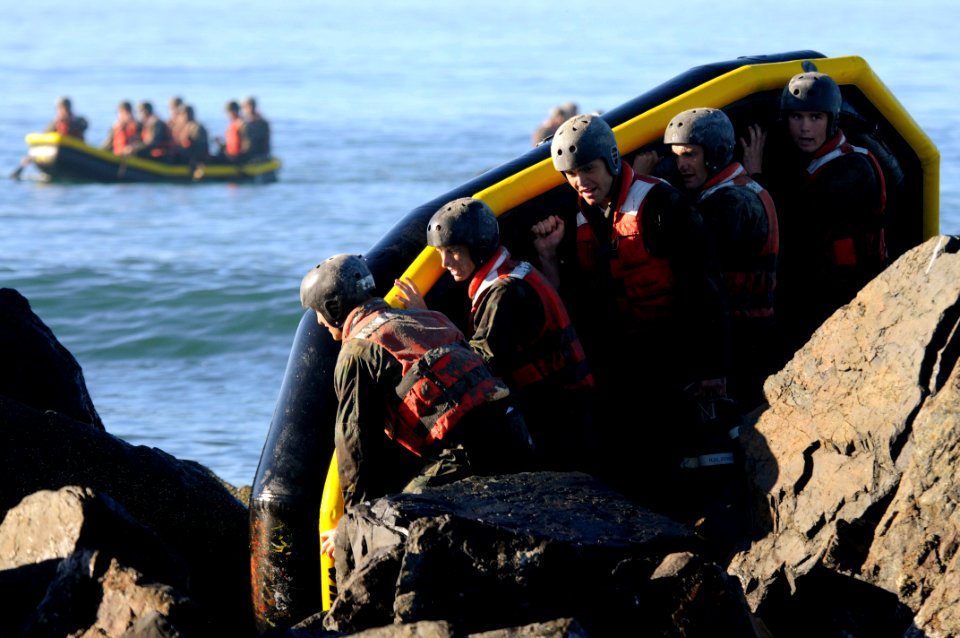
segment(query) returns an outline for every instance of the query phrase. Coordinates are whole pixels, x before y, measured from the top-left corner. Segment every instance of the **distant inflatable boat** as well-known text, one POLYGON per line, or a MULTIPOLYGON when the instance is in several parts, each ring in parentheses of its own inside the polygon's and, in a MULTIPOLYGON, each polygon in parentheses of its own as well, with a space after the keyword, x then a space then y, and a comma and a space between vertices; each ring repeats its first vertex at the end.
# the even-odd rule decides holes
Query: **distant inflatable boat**
POLYGON ((26 136, 29 160, 49 179, 56 181, 111 182, 163 182, 186 183, 221 182, 245 182, 262 183, 275 182, 281 165, 280 161, 273 157, 241 164, 211 162, 194 165, 176 164, 132 156, 120 156, 89 145, 76 138, 54 133, 31 133, 26 136))
MULTIPOLYGON (((629 163, 637 152, 659 148, 666 125, 674 115, 689 108, 710 107, 724 109, 738 131, 756 122, 769 131, 775 122, 782 86, 811 63, 838 81, 843 97, 840 125, 851 142, 869 149, 880 161, 887 186, 887 241, 891 260, 939 232, 939 151, 864 61, 858 57, 828 58, 812 50, 772 55, 748 57, 697 67, 626 103, 602 114, 616 135, 621 156, 629 163)), ((342 509, 335 468, 331 462, 336 404, 332 378, 339 346, 317 323, 313 310, 304 312, 294 341, 274 415, 254 480, 251 501, 251 570, 254 610, 259 629, 292 625, 330 605, 335 595, 329 564, 320 560, 318 531, 335 527, 342 509)), ((543 144, 410 211, 364 255, 386 301, 396 305, 397 290, 390 285, 399 276, 411 277, 427 295, 428 306, 462 320, 468 295, 445 274, 436 249, 425 246, 427 221, 438 208, 456 198, 471 196, 485 201, 499 217, 501 240, 519 258, 531 254, 529 227, 553 212, 577 209, 576 194, 552 166, 548 144, 543 144)))

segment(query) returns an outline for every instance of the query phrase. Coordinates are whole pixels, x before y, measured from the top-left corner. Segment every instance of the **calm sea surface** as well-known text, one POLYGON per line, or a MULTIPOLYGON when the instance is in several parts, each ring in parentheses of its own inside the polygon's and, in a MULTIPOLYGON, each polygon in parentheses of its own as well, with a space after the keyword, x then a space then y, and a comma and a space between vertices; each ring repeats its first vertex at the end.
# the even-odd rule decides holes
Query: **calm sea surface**
POLYGON ((935 143, 941 152, 941 232, 960 234, 960 53, 956 43, 960 12, 953 0, 768 3, 728 2, 651 3, 488 0, 477 4, 420 0, 339 3, 296 1, 101 0, 93 5, 54 0, 7 3, 0 28, 0 286, 18 289, 82 365, 89 389, 108 431, 134 444, 156 446, 178 457, 198 460, 235 485, 251 484, 276 402, 299 317, 298 280, 308 268, 332 253, 367 250, 406 211, 527 150, 529 135, 553 104, 574 99, 584 111, 612 108, 695 66, 750 55, 812 49, 830 56, 862 55, 935 143), (46 127, 61 94, 72 96, 76 111, 91 121, 87 138, 97 144, 105 137, 119 99, 150 99, 165 118, 168 97, 181 94, 215 136, 226 127, 221 108, 227 99, 255 95, 273 127, 275 153, 284 161, 279 183, 268 185, 43 185, 30 170, 19 183, 5 178, 25 153, 24 134, 46 127))

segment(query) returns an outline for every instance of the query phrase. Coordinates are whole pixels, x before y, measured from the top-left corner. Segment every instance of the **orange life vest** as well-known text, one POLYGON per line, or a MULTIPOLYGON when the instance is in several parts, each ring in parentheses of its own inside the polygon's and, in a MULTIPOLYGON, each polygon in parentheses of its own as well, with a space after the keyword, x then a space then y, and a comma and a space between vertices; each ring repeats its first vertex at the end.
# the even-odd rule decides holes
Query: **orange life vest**
POLYGON ((396 389, 397 401, 388 401, 387 409, 391 419, 384 425, 386 434, 419 457, 433 443, 443 439, 467 413, 486 402, 504 398, 510 394, 502 379, 493 376, 481 358, 466 345, 463 335, 443 313, 427 310, 404 310, 392 308, 381 300, 360 306, 347 317, 342 340, 364 339, 383 347, 401 364, 403 377, 396 389))
POLYGON ((757 195, 763 205, 767 221, 767 239, 754 262, 757 269, 750 271, 723 270, 723 286, 729 302, 731 316, 740 317, 768 317, 774 315, 774 294, 776 286, 777 259, 779 251, 779 226, 775 205, 771 196, 763 187, 747 175, 742 165, 736 161, 706 182, 698 200, 703 201, 720 189, 740 186, 748 189, 757 195))
MULTIPOLYGON (((877 176, 880 188, 879 204, 874 214, 881 219, 886 205, 885 177, 877 159, 868 149, 849 144, 841 130, 837 130, 833 138, 821 147, 807 167, 807 174, 806 178, 808 183, 815 181, 826 164, 840 157, 853 153, 863 154, 869 159, 877 176)), ((858 241, 862 241, 876 251, 882 261, 886 260, 887 251, 883 226, 878 222, 876 231, 867 230, 864 237, 832 237, 827 257, 834 266, 856 266, 859 259, 857 248, 858 241)))
POLYGON ((74 137, 83 140, 85 131, 87 126, 86 122, 83 118, 71 117, 68 119, 58 119, 55 123, 55 128, 56 132, 62 135, 74 137))
MULTIPOLYGON (((610 277, 622 283, 622 289, 617 291, 615 300, 620 313, 636 322, 668 318, 673 315, 675 302, 675 279, 672 267, 668 260, 651 254, 644 241, 642 219, 647 196, 658 185, 666 183, 655 177, 635 174, 629 165, 624 164, 622 170, 622 186, 614 207, 608 264, 610 277)), ((588 272, 596 274, 601 265, 599 257, 604 251, 582 208, 577 217, 577 253, 580 266, 588 272)))
POLYGON ((119 123, 114 124, 113 130, 112 147, 113 153, 119 155, 132 141, 137 136, 138 126, 134 120, 122 125, 119 123))
POLYGON ((569 390, 594 385, 593 377, 587 366, 585 353, 564 305, 556 291, 529 262, 511 260, 507 249, 501 245, 488 261, 473 277, 468 288, 472 303, 471 315, 476 312, 482 301, 496 282, 506 278, 518 278, 529 284, 538 295, 544 310, 544 322, 535 341, 528 344, 520 344, 522 355, 516 368, 507 372, 499 371, 518 387, 524 387, 546 379, 556 379, 559 387, 569 390))
POLYGON ((242 140, 240 130, 243 123, 243 119, 237 118, 229 122, 226 129, 225 138, 225 153, 230 156, 235 156, 240 154, 242 149, 242 140))

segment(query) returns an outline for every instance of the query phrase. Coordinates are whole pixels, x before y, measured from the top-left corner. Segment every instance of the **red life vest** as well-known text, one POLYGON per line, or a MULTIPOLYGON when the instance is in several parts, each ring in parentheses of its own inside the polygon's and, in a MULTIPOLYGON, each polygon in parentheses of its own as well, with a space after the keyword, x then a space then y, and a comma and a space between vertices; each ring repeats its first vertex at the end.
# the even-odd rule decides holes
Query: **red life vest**
POLYGON ((74 137, 83 140, 86 127, 86 120, 76 117, 71 117, 68 119, 58 119, 55 123, 55 131, 61 135, 74 137))
POLYGON ((225 153, 230 156, 235 156, 241 154, 242 140, 240 130, 243 123, 243 119, 237 118, 229 122, 226 129, 225 138, 225 153))
POLYGON ((776 286, 777 257, 779 252, 779 231, 778 218, 772 197, 763 187, 747 175, 742 165, 736 161, 706 182, 698 200, 702 201, 722 188, 741 186, 747 188, 757 195, 763 205, 766 216, 768 232, 766 240, 755 261, 756 269, 752 271, 739 271, 723 269, 723 284, 730 306, 730 315, 737 317, 768 317, 774 315, 774 293, 776 286))
POLYGON ((138 127, 136 121, 130 121, 123 125, 118 123, 114 124, 113 130, 112 147, 113 153, 118 155, 122 153, 124 149, 128 146, 137 135, 138 127))
POLYGON ((521 356, 517 366, 513 370, 501 372, 518 387, 524 387, 546 379, 555 378, 558 382, 558 386, 567 389, 593 386, 593 378, 587 367, 585 354, 565 307, 556 291, 529 262, 511 260, 507 249, 501 245, 488 262, 476 272, 469 285, 468 292, 472 301, 471 318, 492 287, 500 280, 512 277, 523 280, 531 286, 537 294, 544 310, 544 322, 536 339, 532 343, 520 344, 521 356))
MULTIPOLYGON (((669 260, 651 255, 643 238, 643 214, 647 196, 653 188, 665 182, 655 177, 635 174, 629 165, 623 164, 622 185, 613 212, 611 243, 612 255, 608 260, 609 276, 623 284, 615 300, 620 313, 636 322, 668 318, 673 315, 675 302, 675 277, 669 260)), ((580 266, 588 272, 596 273, 599 263, 598 256, 602 251, 596 235, 581 206, 581 211, 577 216, 577 253, 580 266)))
POLYGON ((148 145, 152 144, 154 145, 149 152, 150 157, 157 158, 163 157, 167 155, 173 150, 174 141, 170 130, 166 123, 153 116, 155 126, 150 126, 146 121, 141 128, 141 141, 148 145), (159 139, 153 139, 157 135, 159 139))
MULTIPOLYGON (((807 183, 815 181, 826 164, 842 156, 853 153, 863 154, 869 159, 877 176, 880 188, 879 204, 874 213, 880 219, 885 211, 886 200, 885 177, 876 157, 865 148, 854 146, 846 141, 845 136, 841 130, 837 130, 836 134, 816 152, 813 159, 807 167, 807 183)), ((871 230, 865 231, 865 236, 860 238, 852 237, 832 237, 827 257, 832 265, 839 266, 855 266, 858 262, 857 243, 860 239, 868 246, 872 246, 884 262, 887 252, 883 227, 878 222, 876 231, 871 230)))
POLYGON ((442 313, 426 310, 402 310, 392 308, 381 300, 360 306, 347 317, 342 340, 364 339, 383 347, 401 364, 403 377, 396 389, 397 401, 388 401, 387 409, 391 419, 385 425, 386 434, 419 457, 433 443, 443 439, 468 412, 484 403, 507 397, 510 392, 501 379, 493 376, 480 357, 466 345, 463 334, 442 313))

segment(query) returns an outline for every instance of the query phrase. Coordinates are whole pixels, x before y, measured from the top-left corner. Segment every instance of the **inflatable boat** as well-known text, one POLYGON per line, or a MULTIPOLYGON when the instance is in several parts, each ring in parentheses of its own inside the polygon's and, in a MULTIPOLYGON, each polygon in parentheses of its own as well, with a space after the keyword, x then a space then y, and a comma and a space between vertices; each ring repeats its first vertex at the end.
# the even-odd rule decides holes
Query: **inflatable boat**
MULTIPOLYGON (((667 123, 677 112, 696 107, 723 108, 739 131, 755 122, 769 129, 773 125, 782 88, 793 75, 812 68, 830 74, 841 87, 844 101, 840 125, 855 144, 869 148, 880 160, 888 190, 888 245, 891 259, 939 232, 939 151, 861 57, 830 58, 811 50, 742 58, 696 67, 620 106, 602 114, 615 132, 621 154, 628 163, 637 152, 658 148, 667 123)), ((331 379, 339 347, 317 323, 313 311, 306 311, 300 321, 274 413, 254 480, 250 506, 252 598, 257 625, 263 630, 276 626, 289 626, 330 605, 335 595, 329 563, 321 564, 318 531, 335 527, 342 510, 333 453, 333 427, 336 405, 331 379)), ((426 222, 439 207, 455 198, 471 196, 484 200, 500 218, 502 242, 516 255, 529 255, 529 226, 555 211, 576 208, 576 194, 553 168, 546 143, 410 211, 364 254, 386 301, 396 304, 396 289, 385 286, 401 275, 411 277, 426 294, 427 305, 460 319, 467 295, 444 274, 437 251, 425 245, 426 222)))
POLYGON ((60 181, 111 182, 164 182, 187 183, 220 182, 247 182, 264 183, 276 181, 281 164, 277 158, 271 158, 240 164, 210 162, 193 166, 163 162, 145 158, 117 155, 89 145, 76 138, 55 133, 31 133, 26 136, 29 160, 51 180, 60 181))

